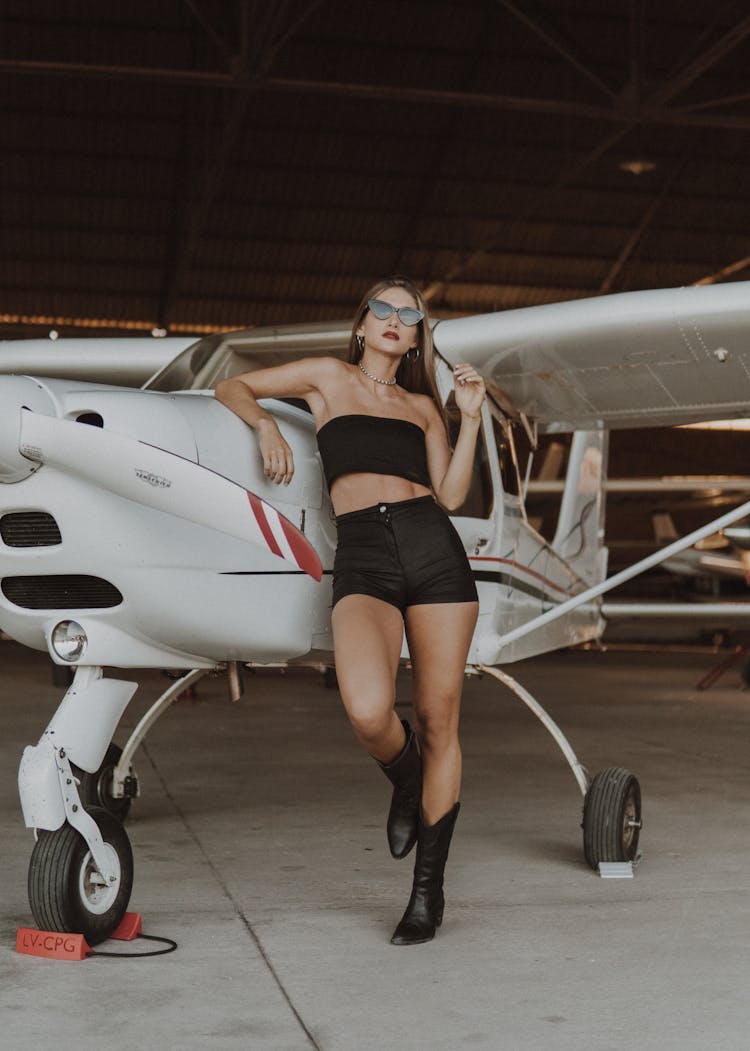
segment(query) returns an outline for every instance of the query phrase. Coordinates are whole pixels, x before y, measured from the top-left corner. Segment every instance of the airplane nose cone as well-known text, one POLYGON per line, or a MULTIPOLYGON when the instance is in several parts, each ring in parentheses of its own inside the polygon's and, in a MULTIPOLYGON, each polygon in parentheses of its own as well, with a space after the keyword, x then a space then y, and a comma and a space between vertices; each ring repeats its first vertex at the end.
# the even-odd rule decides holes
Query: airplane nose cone
POLYGON ((17 376, 0 377, 0 483, 13 483, 24 479, 38 469, 39 464, 23 456, 19 450, 19 444, 22 407, 47 415, 56 415, 51 397, 37 381, 29 377, 17 376))

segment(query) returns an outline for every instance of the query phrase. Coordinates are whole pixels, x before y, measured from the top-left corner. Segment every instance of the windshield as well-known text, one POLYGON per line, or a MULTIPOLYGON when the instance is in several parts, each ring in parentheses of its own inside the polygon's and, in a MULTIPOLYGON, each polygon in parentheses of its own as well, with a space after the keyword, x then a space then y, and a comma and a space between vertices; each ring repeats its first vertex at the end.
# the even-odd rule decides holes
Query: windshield
POLYGON ((223 341, 223 336, 216 334, 205 338, 191 345, 183 351, 148 381, 144 389, 166 392, 192 389, 195 379, 215 351, 223 341))
POLYGON ((243 373, 282 364, 298 358, 331 355, 345 358, 348 348, 351 328, 348 322, 331 322, 269 327, 214 334, 191 345, 150 380, 145 389, 166 392, 193 390, 213 390, 221 380, 243 373))

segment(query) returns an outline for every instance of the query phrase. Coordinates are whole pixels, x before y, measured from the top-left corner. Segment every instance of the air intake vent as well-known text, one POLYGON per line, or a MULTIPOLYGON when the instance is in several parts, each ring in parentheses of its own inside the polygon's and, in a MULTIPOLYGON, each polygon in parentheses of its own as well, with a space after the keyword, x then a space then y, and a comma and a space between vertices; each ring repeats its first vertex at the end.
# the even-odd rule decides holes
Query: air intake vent
POLYGON ((0 520, 0 537, 7 546, 21 548, 50 546, 59 545, 62 541, 61 534, 57 523, 53 516, 44 512, 15 512, 4 514, 0 520))
POLYGON ((3 595, 12 603, 23 608, 32 609, 69 609, 109 608, 119 605, 122 601, 122 595, 116 587, 102 578, 84 575, 40 575, 36 576, 11 576, 3 578, 1 587, 3 595))

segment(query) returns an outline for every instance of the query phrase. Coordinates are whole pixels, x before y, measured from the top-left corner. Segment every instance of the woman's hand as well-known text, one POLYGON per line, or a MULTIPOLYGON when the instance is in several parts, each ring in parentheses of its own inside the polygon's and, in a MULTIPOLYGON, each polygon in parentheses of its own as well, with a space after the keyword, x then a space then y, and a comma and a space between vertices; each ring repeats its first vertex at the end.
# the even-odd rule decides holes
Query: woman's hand
POLYGON ((258 442, 263 461, 263 467, 265 476, 276 483, 288 485, 292 478, 294 471, 293 454, 291 448, 283 438, 277 425, 273 419, 267 418, 258 422, 257 427, 258 442))
POLYGON ((486 391, 484 380, 478 372, 470 365, 466 363, 459 363, 454 368, 455 402, 462 415, 474 419, 479 416, 486 391))

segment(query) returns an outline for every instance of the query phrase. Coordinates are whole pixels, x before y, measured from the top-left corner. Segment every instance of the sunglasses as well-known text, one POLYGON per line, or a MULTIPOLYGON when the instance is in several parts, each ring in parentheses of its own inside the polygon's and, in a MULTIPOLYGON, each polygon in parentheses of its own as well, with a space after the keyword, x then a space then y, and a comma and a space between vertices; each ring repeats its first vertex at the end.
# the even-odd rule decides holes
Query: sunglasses
POLYGON ((368 302, 368 307, 375 317, 380 320, 386 320, 396 313, 402 324, 409 327, 417 325, 424 317, 424 312, 410 306, 397 308, 387 302, 377 299, 370 299, 368 302))

